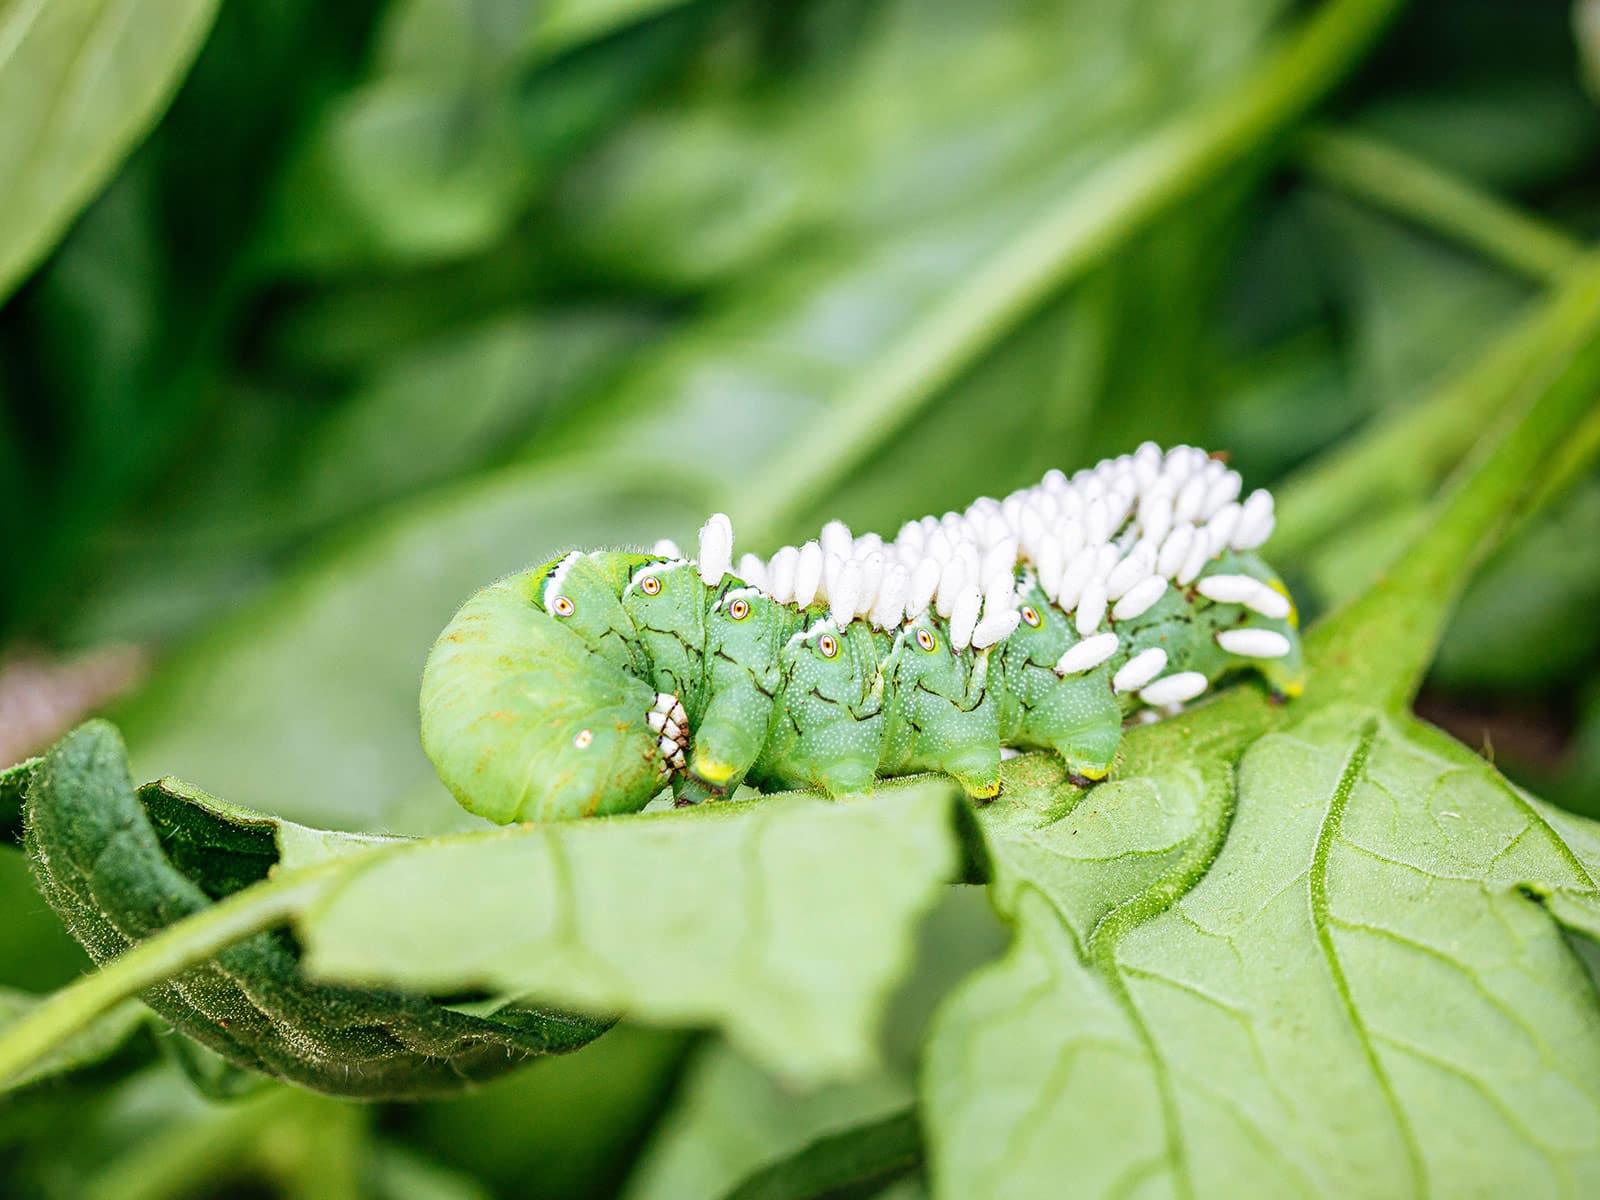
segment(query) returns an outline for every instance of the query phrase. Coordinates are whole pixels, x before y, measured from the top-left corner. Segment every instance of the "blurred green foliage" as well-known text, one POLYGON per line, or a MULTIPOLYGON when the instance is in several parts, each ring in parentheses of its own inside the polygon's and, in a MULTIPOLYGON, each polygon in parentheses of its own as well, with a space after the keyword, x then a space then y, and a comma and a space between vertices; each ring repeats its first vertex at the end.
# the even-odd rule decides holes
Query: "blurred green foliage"
MULTIPOLYGON (((139 777, 176 772, 239 803, 326 828, 430 834, 462 823, 416 746, 415 683, 430 638, 472 587, 562 547, 688 536, 710 505, 759 495, 768 463, 803 432, 829 429, 839 400, 1032 220, 1122 152, 1244 76, 1304 12, 1282 0, 752 3, 748 0, 405 0, 221 5, 171 5, 173 29, 129 41, 109 34, 163 6, 51 2, 51 11, 100 13, 80 28, 0 0, 0 31, 95 48, 118 69, 74 88, 26 74, 62 54, 0 55, 0 112, 70 158, 30 209, 5 190, 28 148, 1 133, 0 458, 0 641, 63 650, 129 640, 156 651, 156 674, 118 707, 139 777), (31 85, 88 132, 76 143, 23 103, 31 85)), ((828 515, 879 529, 1157 438, 1225 448, 1250 482, 1269 485, 1415 399, 1509 323, 1547 285, 1304 157, 1292 128, 1166 211, 1009 327, 827 494, 797 498, 794 531, 828 515)), ((539 1063, 466 1099, 361 1110, 275 1088, 241 1108, 208 1105, 146 1046, 0 1101, 0 1190, 16 1195, 305 1194, 318 1178, 376 1196, 712 1196, 758 1164, 904 1100, 926 1011, 966 966, 998 952, 997 925, 978 905, 933 917, 884 1074, 816 1096, 787 1093, 719 1041, 624 1028, 575 1059, 539 1063)), ((1583 88, 1567 1, 1416 0, 1319 120, 1410 154, 1578 239, 1600 230, 1599 119, 1583 88)), ((1599 481, 1583 470, 1484 568, 1441 651, 1424 710, 1557 802, 1600 815, 1599 481)), ((6 849, 0 859, 0 985, 41 992, 85 964, 6 849)), ((1309 612, 1408 524, 1399 510, 1285 563, 1309 612)))

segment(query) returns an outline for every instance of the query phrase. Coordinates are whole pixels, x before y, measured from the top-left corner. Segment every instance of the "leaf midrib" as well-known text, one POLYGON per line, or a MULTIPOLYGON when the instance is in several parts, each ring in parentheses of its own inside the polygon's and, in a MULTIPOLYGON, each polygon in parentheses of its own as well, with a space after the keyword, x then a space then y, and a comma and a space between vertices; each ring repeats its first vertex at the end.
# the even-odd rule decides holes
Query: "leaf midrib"
POLYGON ((1363 775, 1378 733, 1377 717, 1369 717, 1363 724, 1355 747, 1346 761, 1329 801, 1318 831, 1307 876, 1309 902, 1313 928, 1339 1002, 1393 1118, 1394 1124, 1405 1150, 1413 1195, 1427 1193, 1426 1169, 1416 1135, 1381 1062, 1369 1031, 1358 1009, 1332 937, 1327 875, 1329 854, 1340 829, 1348 803, 1358 781, 1363 775))

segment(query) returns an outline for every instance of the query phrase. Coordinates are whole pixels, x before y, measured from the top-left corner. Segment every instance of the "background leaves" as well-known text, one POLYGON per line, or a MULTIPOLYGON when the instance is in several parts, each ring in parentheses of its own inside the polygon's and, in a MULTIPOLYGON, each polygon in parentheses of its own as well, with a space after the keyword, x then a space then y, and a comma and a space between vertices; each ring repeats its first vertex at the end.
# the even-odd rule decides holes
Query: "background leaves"
POLYGON ((0 142, 0 178, 8 181, 0 199, 0 295, 32 266, 160 112, 208 30, 216 6, 208 0, 184 0, 152 10, 127 0, 90 0, 81 3, 49 4, 15 0, 0 12, 0 107, 9 114, 7 138, 0 142))
MULTIPOLYGON (((1516 344, 1595 227, 1595 112, 1580 80, 1569 4, 1412 1, 1334 101, 1242 145, 1174 202, 1132 218, 1125 192, 1095 210, 1124 234, 964 347, 944 337, 1006 248, 1050 210, 1097 194, 1102 171, 1249 82, 1315 10, 1252 0, 1195 5, 811 3, 775 10, 743 3, 365 0, 222 7, 165 115, 157 114, 210 16, 141 61, 161 76, 43 234, 0 305, 0 645, 26 643, 25 674, 0 651, 0 696, 31 700, 41 665, 133 644, 156 671, 118 706, 138 780, 174 772, 255 811, 312 854, 333 830, 431 835, 465 828, 416 748, 415 689, 426 643, 471 588, 567 547, 688 537, 710 507, 727 507, 748 550, 832 516, 881 529, 1155 437, 1225 447, 1252 483, 1287 482, 1275 552, 1309 618, 1358 592, 1426 521, 1425 509, 1535 364, 1562 364, 1590 339, 1583 321, 1516 344), (936 382, 881 426, 854 422, 855 403, 907 362, 936 382)), ((259 1110, 210 1106, 168 1062, 174 1035, 138 1032, 107 1060, 15 1093, 0 1106, 0 1172, 18 1195, 118 1195, 240 1186, 291 1194, 313 1179, 354 1194, 716 1195, 759 1166, 897 1109, 917 1093, 924 1019, 944 995, 1001 976, 1051 928, 1001 882, 995 896, 1027 932, 1002 965, 961 982, 1004 944, 978 890, 971 921, 934 909, 877 1037, 879 1066, 814 1094, 789 1091, 715 1035, 619 1028, 576 1056, 534 1064, 468 1098, 362 1112, 270 1085, 259 1110)), ((1600 755, 1586 511, 1595 428, 1576 431, 1535 512, 1466 595, 1420 709, 1544 798, 1593 814, 1600 755)), ((1085 930, 1111 896, 1145 895, 1217 834, 1216 771, 1186 757, 1130 787, 1128 812, 1067 804, 1036 766, 1013 766, 1016 809, 986 811, 984 835, 1007 880, 1042 873, 1085 930), (1048 869, 1051 838, 1068 839, 1066 884, 1048 869)), ((0 981, 38 993, 68 982, 85 964, 11 851, 0 858, 0 981)), ((141 807, 178 874, 233 860, 237 839, 190 841, 201 794, 144 790, 141 807)), ((1589 918, 1575 892, 1497 898, 1537 947, 1589 918)), ((1382 744, 1471 791, 1470 773, 1403 721, 1381 717, 1382 744)), ((1175 1040, 1188 1047, 1209 1001, 1169 998, 1175 1040)), ((1232 807, 1235 829, 1280 814, 1270 787, 1232 807)), ((1480 1144, 1521 1155, 1532 1142, 1485 1116, 1480 1144)), ((94 5, 14 3, 0 13, 83 14, 94 5)), ((1260 1090, 1232 1097, 1252 1118, 1275 1110, 1260 1090)), ((1345 877, 1342 843, 1330 847, 1330 898, 1345 877)), ((255 878, 253 867, 212 883, 215 895, 255 878)), ((982 1159, 952 1137, 946 1164, 982 1159)), ((1460 1008, 1475 1038, 1491 1019, 1460 1008)))

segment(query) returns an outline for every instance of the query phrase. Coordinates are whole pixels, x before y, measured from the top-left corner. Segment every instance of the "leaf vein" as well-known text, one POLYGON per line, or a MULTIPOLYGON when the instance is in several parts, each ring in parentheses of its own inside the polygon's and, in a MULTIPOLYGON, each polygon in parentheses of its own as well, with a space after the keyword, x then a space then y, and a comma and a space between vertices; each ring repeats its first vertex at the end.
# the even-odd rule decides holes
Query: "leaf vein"
POLYGON ((1565 1153, 1544 1140, 1518 1116, 1514 1108, 1508 1105, 1480 1078, 1464 1068, 1407 1040, 1376 1031, 1371 1036, 1390 1048, 1431 1066, 1464 1082, 1501 1116, 1502 1120, 1529 1144, 1543 1151, 1562 1175, 1563 1191, 1570 1196, 1576 1194, 1565 1166, 1565 1153))
POLYGON ((1363 726, 1360 736, 1337 781, 1316 839, 1307 882, 1313 928, 1338 998, 1394 1119, 1406 1156, 1417 1194, 1427 1193, 1426 1169, 1416 1135, 1379 1058, 1370 1033, 1356 1005, 1330 930, 1327 870, 1330 853, 1350 799, 1365 768, 1377 738, 1377 721, 1370 718, 1363 726))
POLYGON ((1145 1049, 1155 1077, 1176 1190, 1183 1195, 1193 1195, 1193 1184, 1183 1140, 1175 1087, 1169 1066, 1157 1047, 1148 1023, 1134 1000, 1116 956, 1117 947, 1125 934, 1168 911, 1201 880, 1225 841, 1237 804, 1237 768, 1219 773, 1215 802, 1200 806, 1201 818, 1209 817, 1209 823, 1196 830, 1188 851, 1174 868, 1148 888, 1109 910, 1097 923, 1086 945, 1090 965, 1099 972, 1145 1049))
POLYGON ((1349 931, 1368 934, 1411 950, 1442 964, 1464 976, 1487 1004, 1521 1032, 1551 1065, 1559 1067, 1559 1059, 1547 1042, 1539 1034, 1536 1027, 1519 1016, 1516 1011, 1489 990, 1475 970, 1439 949, 1388 928, 1350 920, 1330 914, 1330 923, 1349 931))

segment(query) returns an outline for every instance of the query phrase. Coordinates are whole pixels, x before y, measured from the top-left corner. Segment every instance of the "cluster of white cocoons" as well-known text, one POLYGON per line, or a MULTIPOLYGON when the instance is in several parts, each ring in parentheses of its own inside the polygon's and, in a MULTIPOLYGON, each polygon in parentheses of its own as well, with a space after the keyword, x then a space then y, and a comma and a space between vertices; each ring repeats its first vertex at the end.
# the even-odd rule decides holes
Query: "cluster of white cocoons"
MULTIPOLYGON (((1260 489, 1242 500, 1240 475, 1195 446, 1164 450, 1148 441, 1135 451, 1068 475, 1052 470, 1040 483, 998 500, 982 497, 964 511, 907 522, 891 543, 872 533, 856 536, 840 521, 829 522, 816 540, 784 548, 767 560, 746 553, 734 567, 732 524, 724 514, 715 514, 700 531, 697 565, 703 581, 714 587, 730 571, 773 600, 801 608, 824 600, 837 626, 860 618, 888 630, 933 608, 948 624, 954 649, 987 648, 1009 637, 1021 620, 1016 584, 1019 569, 1029 570, 1046 596, 1071 617, 1082 640, 1066 651, 1055 669, 1063 675, 1092 670, 1116 652, 1118 640, 1105 621, 1134 619, 1156 604, 1171 586, 1190 587, 1215 602, 1240 604, 1273 619, 1289 615, 1288 598, 1245 574, 1199 577, 1206 565, 1227 550, 1252 550, 1269 539, 1275 520, 1272 496, 1260 489)), ((1178 705, 1203 693, 1207 680, 1196 671, 1159 678, 1167 663, 1164 651, 1150 648, 1123 665, 1112 682, 1118 691, 1136 691, 1151 706, 1178 705)), ((1288 639, 1270 630, 1240 629, 1217 635, 1227 652, 1257 659, 1289 653, 1288 639)), ((676 547, 661 542, 658 552, 676 555, 676 547)))

